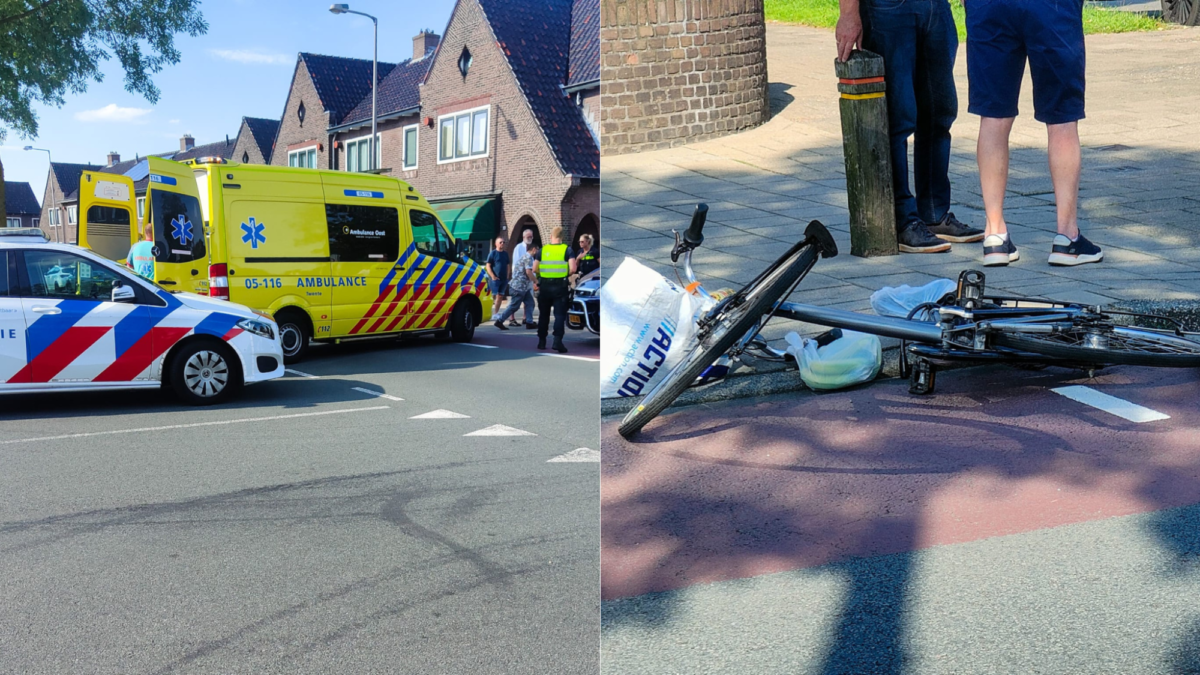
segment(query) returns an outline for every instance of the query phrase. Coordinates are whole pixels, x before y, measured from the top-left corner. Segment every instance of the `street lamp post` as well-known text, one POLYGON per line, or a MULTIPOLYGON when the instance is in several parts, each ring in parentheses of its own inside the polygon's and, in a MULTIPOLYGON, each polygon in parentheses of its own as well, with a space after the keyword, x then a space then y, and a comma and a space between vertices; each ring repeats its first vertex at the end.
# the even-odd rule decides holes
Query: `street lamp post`
POLYGON ((377 161, 377 86, 378 80, 377 76, 378 26, 377 18, 366 13, 350 10, 348 4, 334 4, 330 6, 329 11, 334 14, 355 14, 366 17, 372 20, 374 27, 374 44, 373 65, 372 96, 371 135, 369 142, 371 171, 378 170, 377 161))
MULTIPOLYGON (((53 183, 51 183, 51 192, 53 203, 52 209, 58 217, 60 222, 55 231, 55 237, 60 244, 64 238, 62 233, 63 227, 62 214, 58 212, 58 205, 57 192, 54 188, 53 183)), ((42 151, 47 153, 50 164, 50 171, 48 171, 48 180, 53 181, 52 159, 49 149, 36 148, 32 146, 24 146, 24 151, 42 151)))

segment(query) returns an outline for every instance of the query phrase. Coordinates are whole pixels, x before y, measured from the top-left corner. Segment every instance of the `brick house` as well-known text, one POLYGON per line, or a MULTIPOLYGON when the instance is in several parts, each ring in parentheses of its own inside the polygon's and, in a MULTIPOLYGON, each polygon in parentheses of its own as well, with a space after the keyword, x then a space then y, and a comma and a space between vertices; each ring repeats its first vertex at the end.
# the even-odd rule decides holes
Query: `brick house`
MULTIPOLYGON (((584 231, 598 236, 599 192, 599 0, 457 0, 443 36, 424 30, 413 39, 413 57, 401 63, 378 63, 377 114, 379 169, 414 185, 435 205, 456 236, 472 243, 472 256, 485 255, 490 239, 502 232, 515 244, 525 229, 533 229, 539 239, 561 224, 574 242, 584 231)), ((357 171, 368 171, 371 116, 371 61, 300 53, 270 158, 270 164, 357 171)))
MULTIPOLYGON (((96 171, 129 176, 134 182, 138 222, 144 218, 145 196, 150 181, 145 160, 138 155, 132 160, 122 161, 118 152, 108 153, 106 165, 100 165, 53 162, 50 167, 41 209, 40 226, 51 240, 72 243, 77 242, 77 232, 79 195, 78 190, 80 178, 83 171, 96 171)), ((185 134, 180 140, 180 150, 153 154, 157 156, 180 161, 212 156, 230 160, 235 144, 229 137, 222 141, 200 145, 196 145, 192 136, 185 134)))
POLYGON ((232 161, 255 164, 266 164, 270 162, 275 140, 281 121, 263 118, 243 117, 242 122, 229 157, 232 161))
POLYGON ((25 182, 5 181, 5 185, 6 227, 39 227, 41 214, 41 208, 29 183, 25 182))

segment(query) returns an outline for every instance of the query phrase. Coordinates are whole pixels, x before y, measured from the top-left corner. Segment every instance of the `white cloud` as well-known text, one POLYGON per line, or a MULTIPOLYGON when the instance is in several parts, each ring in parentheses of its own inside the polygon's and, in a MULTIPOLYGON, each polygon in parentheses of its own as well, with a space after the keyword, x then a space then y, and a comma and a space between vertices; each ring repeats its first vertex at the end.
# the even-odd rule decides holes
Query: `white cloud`
POLYGON ((209 49, 210 54, 220 59, 244 64, 261 65, 291 65, 294 61, 294 57, 280 53, 265 53, 260 51, 246 50, 209 49))
POLYGON ((181 120, 177 119, 172 119, 168 121, 171 124, 179 124, 181 120))
POLYGON ((99 109, 82 111, 75 113, 74 118, 79 121, 90 122, 131 122, 136 123, 142 117, 152 112, 152 109, 145 109, 128 107, 120 107, 115 104, 110 104, 99 109))

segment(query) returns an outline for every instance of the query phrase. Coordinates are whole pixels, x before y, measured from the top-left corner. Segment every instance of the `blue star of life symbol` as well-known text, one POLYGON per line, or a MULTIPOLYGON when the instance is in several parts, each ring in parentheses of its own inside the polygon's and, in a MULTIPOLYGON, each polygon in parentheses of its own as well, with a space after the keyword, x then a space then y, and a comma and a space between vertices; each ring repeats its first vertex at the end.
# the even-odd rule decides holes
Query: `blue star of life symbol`
POLYGON ((186 214, 182 214, 171 221, 172 228, 172 237, 179 241, 182 245, 187 246, 193 238, 193 226, 187 218, 186 214))
POLYGON ((242 238, 243 243, 250 243, 253 249, 257 249, 259 243, 265 243, 266 239, 264 232, 264 224, 260 223, 256 223, 255 218, 251 217, 249 220, 249 224, 245 223, 241 223, 241 228, 245 233, 242 238))

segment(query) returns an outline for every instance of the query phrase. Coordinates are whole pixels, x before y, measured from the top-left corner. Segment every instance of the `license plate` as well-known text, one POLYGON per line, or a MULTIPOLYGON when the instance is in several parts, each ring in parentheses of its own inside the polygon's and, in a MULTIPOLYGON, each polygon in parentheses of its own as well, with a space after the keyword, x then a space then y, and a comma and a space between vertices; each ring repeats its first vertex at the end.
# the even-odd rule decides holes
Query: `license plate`
POLYGON ((583 323, 581 318, 576 316, 569 317, 569 322, 572 327, 582 327, 583 323))

